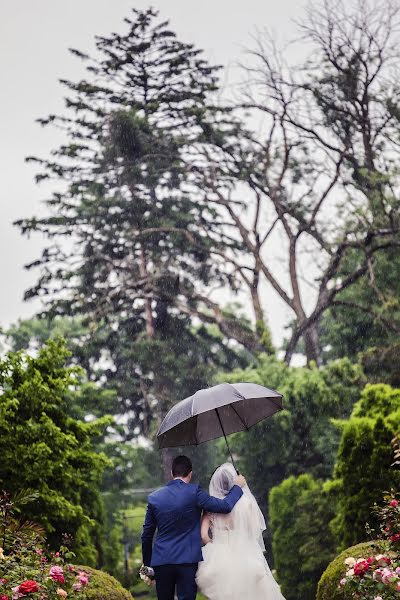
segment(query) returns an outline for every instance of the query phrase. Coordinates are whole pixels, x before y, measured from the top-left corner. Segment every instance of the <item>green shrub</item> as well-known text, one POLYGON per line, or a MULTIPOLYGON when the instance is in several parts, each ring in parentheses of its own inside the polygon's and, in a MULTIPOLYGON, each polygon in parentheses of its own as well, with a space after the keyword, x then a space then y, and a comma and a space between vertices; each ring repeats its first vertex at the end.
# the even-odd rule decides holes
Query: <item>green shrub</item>
POLYGON ((342 434, 335 470, 335 477, 340 483, 337 514, 331 524, 336 537, 338 549, 344 549, 367 539, 365 525, 367 521, 372 528, 377 528, 377 518, 371 514, 371 506, 380 501, 383 490, 398 489, 400 484, 400 472, 392 468, 393 456, 391 441, 400 428, 400 390, 394 389, 387 385, 368 385, 363 392, 360 400, 355 406, 351 418, 341 424, 342 434))
POLYGON ((355 405, 353 410, 352 417, 356 417, 360 418, 365 417, 373 418, 386 417, 400 410, 400 389, 393 388, 389 385, 385 384, 377 384, 373 385, 369 384, 364 389, 359 400, 355 405))
POLYGON ((290 367, 270 356, 261 355, 255 365, 245 370, 235 370, 230 374, 222 373, 220 380, 234 383, 240 381, 249 381, 277 389, 284 395, 284 410, 271 419, 262 422, 248 432, 237 434, 234 439, 235 450, 239 456, 239 470, 245 474, 253 492, 261 504, 263 509, 267 509, 269 491, 289 476, 307 473, 318 479, 326 479, 331 477, 340 440, 340 432, 331 422, 332 418, 348 418, 364 384, 364 380, 360 368, 346 359, 335 361, 319 369, 290 367))
POLYGON ((296 478, 292 476, 273 489, 270 494, 270 523, 273 535, 273 552, 278 581, 281 585, 283 594, 287 600, 314 600, 318 581, 323 571, 335 555, 335 546, 333 537, 327 524, 334 514, 336 489, 334 485, 316 480, 307 473, 296 478))
POLYGON ((90 567, 82 566, 77 567, 89 574, 90 580, 90 585, 86 588, 85 592, 88 600, 133 600, 133 596, 125 589, 122 586, 115 578, 102 571, 96 570, 90 567))
POLYGON ((96 565, 100 549, 98 541, 104 535, 100 524, 104 521, 103 504, 99 488, 105 468, 112 463, 96 448, 96 442, 103 434, 110 421, 107 417, 88 422, 70 417, 68 405, 81 402, 82 370, 68 364, 70 354, 61 340, 51 340, 41 348, 35 358, 24 352, 9 353, 0 360, 0 490, 5 489, 13 496, 24 490, 34 489, 37 495, 35 503, 26 503, 23 508, 23 517, 38 522, 45 528, 48 542, 52 548, 59 548, 65 532, 74 538, 74 550, 79 562, 96 565))
POLYGON ((351 596, 342 588, 339 587, 339 582, 344 576, 347 570, 344 562, 346 558, 351 557, 357 559, 373 553, 379 553, 381 550, 381 542, 377 541, 365 542, 351 547, 345 550, 336 558, 330 563, 322 575, 318 585, 317 595, 316 600, 350 600, 351 596))

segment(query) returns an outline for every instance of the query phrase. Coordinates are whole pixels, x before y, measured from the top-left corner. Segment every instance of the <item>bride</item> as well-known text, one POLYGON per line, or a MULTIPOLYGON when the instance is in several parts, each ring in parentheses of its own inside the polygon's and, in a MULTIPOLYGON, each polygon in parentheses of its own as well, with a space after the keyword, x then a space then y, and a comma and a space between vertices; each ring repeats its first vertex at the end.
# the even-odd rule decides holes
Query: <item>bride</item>
MULTIPOLYGON (((204 514, 201 527, 202 540, 205 545, 203 552, 204 561, 200 564, 197 575, 197 583, 203 594, 210 600, 242 600, 247 597, 253 600, 285 600, 262 553, 265 549, 262 534, 266 527, 263 515, 252 493, 247 486, 243 490, 244 494, 230 514, 204 514)), ((210 481, 210 495, 223 499, 232 487, 236 472, 232 464, 226 462, 216 470, 210 481)))

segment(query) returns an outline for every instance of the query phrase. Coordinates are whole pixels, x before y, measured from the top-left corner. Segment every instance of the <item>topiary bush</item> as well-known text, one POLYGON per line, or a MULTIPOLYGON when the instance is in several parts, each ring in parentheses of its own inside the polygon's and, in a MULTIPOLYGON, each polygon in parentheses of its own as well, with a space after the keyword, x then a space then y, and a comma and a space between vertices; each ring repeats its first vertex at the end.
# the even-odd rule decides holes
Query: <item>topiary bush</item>
POLYGON ((270 497, 270 524, 273 535, 272 543, 275 568, 277 572, 277 578, 281 586, 283 596, 288 600, 315 600, 317 586, 321 575, 336 553, 336 545, 330 530, 326 525, 335 515, 335 491, 330 484, 325 484, 308 474, 304 474, 297 477, 290 477, 271 490, 270 497))
POLYGON ((350 419, 341 423, 342 435, 335 468, 335 479, 340 482, 336 515, 331 524, 339 549, 344 549, 368 539, 365 527, 367 521, 372 529, 378 528, 378 516, 371 512, 371 506, 380 501, 383 490, 400 489, 400 471, 391 467, 393 460, 392 440, 400 428, 400 390, 394 389, 387 385, 368 385, 362 394, 360 401, 356 403, 350 419))
POLYGON ((122 586, 115 578, 104 572, 85 566, 80 566, 76 568, 89 574, 90 583, 85 590, 87 600, 133 600, 133 596, 125 589, 122 586))
POLYGON ((351 600, 352 596, 341 587, 339 587, 339 583, 345 574, 347 569, 344 563, 345 559, 351 557, 357 559, 373 553, 381 553, 383 546, 383 542, 376 541, 365 542, 351 547, 342 552, 339 556, 332 561, 322 575, 318 585, 317 595, 316 600, 351 600))

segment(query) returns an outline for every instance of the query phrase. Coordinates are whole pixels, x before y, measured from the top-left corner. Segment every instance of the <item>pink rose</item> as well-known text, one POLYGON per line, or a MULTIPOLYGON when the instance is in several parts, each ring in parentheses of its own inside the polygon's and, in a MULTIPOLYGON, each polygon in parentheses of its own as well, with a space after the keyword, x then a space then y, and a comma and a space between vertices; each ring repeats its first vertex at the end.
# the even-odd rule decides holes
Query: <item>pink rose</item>
POLYGON ((87 585, 89 581, 89 579, 88 575, 84 572, 79 572, 78 577, 79 583, 83 586, 87 585))
POLYGON ((14 600, 21 598, 24 595, 19 592, 19 586, 15 586, 17 587, 12 588, 12 593, 13 591, 12 598, 14 600))
POLYGON ((391 570, 387 568, 383 568, 385 569, 382 569, 382 581, 385 585, 389 585, 398 579, 397 575, 391 570))
POLYGON ((58 566, 51 566, 49 571, 49 575, 52 580, 59 583, 63 583, 65 582, 65 578, 64 576, 62 567, 58 566))

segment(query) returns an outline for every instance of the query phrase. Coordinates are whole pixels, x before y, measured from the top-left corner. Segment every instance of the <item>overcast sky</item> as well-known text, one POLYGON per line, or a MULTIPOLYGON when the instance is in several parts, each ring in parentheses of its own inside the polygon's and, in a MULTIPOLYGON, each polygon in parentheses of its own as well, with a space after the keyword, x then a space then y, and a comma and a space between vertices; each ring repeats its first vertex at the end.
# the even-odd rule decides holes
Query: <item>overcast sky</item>
MULTIPOLYGON (((34 120, 39 117, 62 110, 63 89, 58 82, 59 78, 79 79, 83 73, 80 61, 69 54, 67 50, 71 46, 85 51, 93 49, 93 35, 124 29, 123 18, 129 15, 131 8, 157 7, 164 17, 170 19, 172 27, 183 41, 192 42, 204 50, 209 61, 232 67, 238 60, 243 59, 243 48, 251 45, 251 36, 257 28, 270 28, 283 40, 292 37, 295 26, 292 20, 301 16, 305 1, 285 0, 157 0, 150 2, 139 0, 0 0, 0 39, 2 45, 0 55, 0 163, 1 167, 0 228, 0 326, 6 326, 20 318, 31 316, 39 306, 36 302, 23 303, 23 291, 35 281, 37 273, 24 271, 23 265, 38 257, 43 243, 38 237, 23 238, 12 224, 15 219, 39 214, 43 210, 40 201, 47 194, 33 182, 33 168, 23 162, 26 155, 45 156, 63 140, 59 133, 48 128, 42 129, 34 120)), ((281 340, 283 325, 288 316, 285 308, 274 298, 267 298, 269 320, 276 343, 281 340)))

